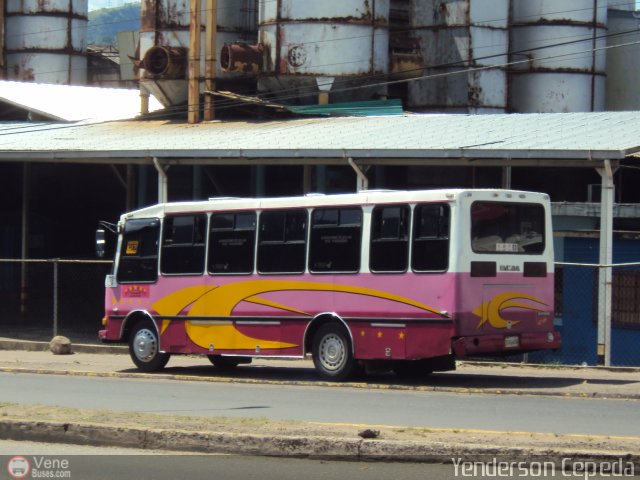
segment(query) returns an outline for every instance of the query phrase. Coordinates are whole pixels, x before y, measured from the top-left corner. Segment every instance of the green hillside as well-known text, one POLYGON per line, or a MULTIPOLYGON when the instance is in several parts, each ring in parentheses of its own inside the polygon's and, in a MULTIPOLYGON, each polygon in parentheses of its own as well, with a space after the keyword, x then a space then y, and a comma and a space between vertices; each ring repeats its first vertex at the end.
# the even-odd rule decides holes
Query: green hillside
POLYGON ((120 7, 99 9, 89 12, 88 18, 89 20, 87 34, 87 38, 88 44, 101 45, 115 45, 116 41, 116 33, 123 31, 139 31, 140 27, 140 3, 130 3, 120 7))

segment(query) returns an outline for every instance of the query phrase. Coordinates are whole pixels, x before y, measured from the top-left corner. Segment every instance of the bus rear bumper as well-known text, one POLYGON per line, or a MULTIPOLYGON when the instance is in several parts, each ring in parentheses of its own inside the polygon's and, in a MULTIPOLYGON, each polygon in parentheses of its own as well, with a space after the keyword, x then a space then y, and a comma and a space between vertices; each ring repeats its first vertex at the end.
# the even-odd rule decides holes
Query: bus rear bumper
POLYGON ((499 355, 524 353, 537 350, 552 349, 559 349, 561 346, 561 337, 558 331, 552 331, 550 332, 540 332, 518 333, 499 335, 484 335, 460 337, 454 340, 452 347, 454 353, 457 358, 463 358, 467 356, 492 354, 499 355))

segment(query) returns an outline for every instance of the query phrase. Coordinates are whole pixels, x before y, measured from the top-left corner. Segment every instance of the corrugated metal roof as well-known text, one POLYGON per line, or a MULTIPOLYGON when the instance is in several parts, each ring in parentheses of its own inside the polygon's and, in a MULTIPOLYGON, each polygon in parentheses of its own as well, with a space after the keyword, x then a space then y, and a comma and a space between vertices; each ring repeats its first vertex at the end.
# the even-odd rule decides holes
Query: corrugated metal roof
MULTIPOLYGON (((73 122, 82 121, 99 121, 133 119, 140 113, 139 90, 60 85, 54 84, 41 84, 21 82, 0 81, 0 101, 16 106, 53 120, 73 122)), ((160 110, 163 106, 152 96, 149 102, 150 111, 160 110)))
POLYGON ((168 121, 135 121, 80 125, 24 124, 0 123, 0 159, 62 161, 128 161, 148 162, 153 157, 174 159, 188 163, 212 161, 231 163, 246 161, 253 163, 264 161, 295 163, 339 163, 349 156, 364 163, 393 162, 419 163, 430 159, 443 164, 463 159, 469 163, 488 159, 509 160, 518 164, 533 164, 537 161, 622 159, 640 150, 640 112, 602 112, 598 113, 476 115, 410 115, 390 117, 372 117, 318 118, 276 121, 247 121, 209 122, 192 125, 168 121))

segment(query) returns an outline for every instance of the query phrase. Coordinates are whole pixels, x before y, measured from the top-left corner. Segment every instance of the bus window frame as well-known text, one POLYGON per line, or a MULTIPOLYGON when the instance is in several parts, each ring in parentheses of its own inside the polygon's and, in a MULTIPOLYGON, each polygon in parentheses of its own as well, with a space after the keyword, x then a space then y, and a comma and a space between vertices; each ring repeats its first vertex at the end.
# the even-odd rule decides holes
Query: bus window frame
POLYGON ((207 252, 209 243, 208 234, 210 216, 205 212, 187 212, 183 213, 173 213, 165 215, 162 219, 162 222, 158 248, 158 267, 160 276, 174 277, 176 276, 195 277, 204 275, 206 270, 207 252), (164 272, 163 267, 164 249, 167 248, 171 249, 174 245, 165 245, 165 231, 167 223, 167 219, 173 219, 179 217, 188 217, 190 216, 194 218, 192 234, 195 235, 196 225, 196 217, 204 217, 203 244, 196 244, 195 240, 192 236, 192 243, 183 243, 175 244, 176 247, 186 247, 190 245, 192 249, 200 245, 202 246, 203 257, 201 267, 203 268, 198 272, 164 272))
POLYGON ((256 209, 248 210, 222 210, 210 212, 207 233, 207 249, 205 263, 206 261, 206 271, 209 276, 232 276, 243 275, 241 276, 253 275, 256 271, 257 266, 259 215, 259 211, 256 209), (252 214, 254 218, 253 239, 251 269, 246 272, 215 272, 210 269, 210 257, 213 245, 211 241, 213 226, 213 217, 216 215, 233 215, 234 219, 234 224, 232 228, 224 229, 218 227, 217 231, 227 231, 231 232, 244 231, 251 231, 251 229, 242 229, 238 230, 236 226, 237 222, 236 215, 252 214))
MULTIPOLYGON (((400 203, 396 204, 392 203, 390 204, 375 204, 371 210, 371 218, 369 232, 369 263, 368 267, 370 272, 378 275, 393 274, 404 274, 409 272, 411 267, 412 243, 413 217, 413 207, 408 203, 400 203), (400 270, 380 270, 374 269, 372 265, 373 251, 373 246, 374 242, 384 240, 384 238, 374 240, 373 230, 374 226, 376 211, 386 208, 393 208, 406 209, 408 213, 406 231, 406 265, 404 269, 400 270)), ((402 241, 398 237, 397 242, 402 241)))
POLYGON ((158 282, 160 263, 160 248, 162 225, 162 220, 158 217, 149 217, 145 218, 135 218, 127 219, 119 236, 119 244, 116 253, 117 265, 114 265, 114 273, 116 281, 120 284, 154 284, 158 282), (155 255, 150 258, 155 257, 155 275, 153 279, 128 279, 122 280, 121 275, 123 260, 129 260, 125 255, 127 246, 125 238, 127 234, 133 233, 149 227, 154 227, 157 231, 155 255), (148 225, 129 230, 127 228, 132 222, 141 223, 148 222, 148 225))
POLYGON ((410 268, 413 273, 422 274, 440 274, 448 272, 451 268, 452 224, 453 224, 451 203, 444 201, 438 201, 436 202, 421 202, 413 205, 411 211, 410 246, 410 268), (448 222, 446 237, 420 237, 421 239, 426 240, 431 238, 433 240, 442 240, 446 239, 447 243, 447 266, 443 269, 425 269, 427 270, 416 269, 414 265, 415 254, 416 230, 416 220, 417 222, 416 210, 424 206, 438 206, 446 208, 448 214, 447 218, 448 222))
POLYGON ((255 261, 255 272, 260 275, 303 275, 307 273, 307 264, 309 240, 309 209, 305 207, 293 207, 291 208, 277 208, 260 210, 256 209, 257 216, 257 231, 255 261), (261 256, 261 246, 292 245, 300 245, 301 243, 304 247, 304 256, 301 270, 291 271, 263 271, 260 264, 261 256), (282 235, 283 241, 270 240, 261 241, 263 216, 284 211, 285 215, 282 235), (287 232, 288 212, 304 212, 305 216, 304 233, 303 240, 296 240, 288 241, 286 236, 287 232))
POLYGON ((312 208, 309 217, 308 236, 306 262, 307 271, 313 275, 334 275, 332 274, 342 275, 357 274, 362 272, 363 267, 362 263, 363 253, 364 221, 364 210, 362 205, 356 204, 351 205, 338 205, 334 206, 330 205, 312 208), (359 235, 357 240, 358 246, 358 259, 356 269, 350 270, 316 270, 311 268, 312 244, 314 228, 320 231, 324 229, 335 228, 359 228, 359 235), (325 211, 329 211, 335 209, 338 213, 338 217, 335 224, 328 224, 314 225, 314 216, 316 212, 325 211), (357 210, 360 216, 360 223, 342 223, 342 210, 357 210))

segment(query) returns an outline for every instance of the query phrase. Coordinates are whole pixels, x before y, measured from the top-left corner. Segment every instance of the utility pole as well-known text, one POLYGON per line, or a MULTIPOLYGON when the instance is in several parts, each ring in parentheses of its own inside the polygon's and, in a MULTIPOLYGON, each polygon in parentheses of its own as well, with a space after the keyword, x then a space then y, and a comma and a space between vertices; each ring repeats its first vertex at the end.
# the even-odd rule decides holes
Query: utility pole
MULTIPOLYGON (((217 54, 216 56, 217 42, 217 0, 206 0, 205 33, 205 92, 211 92, 215 91, 217 54)), ((209 94, 205 94, 204 105, 204 120, 209 121, 215 119, 214 101, 213 96, 209 94)))
POLYGON ((200 47, 201 19, 200 0, 190 0, 190 31, 188 61, 188 124, 194 124, 200 122, 200 103, 199 99, 200 91, 199 83, 200 71, 200 47))

